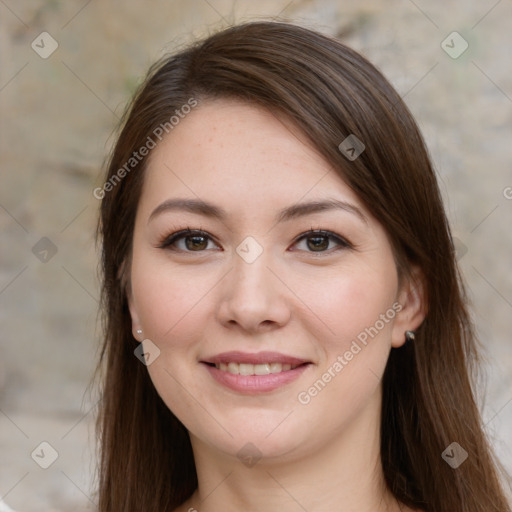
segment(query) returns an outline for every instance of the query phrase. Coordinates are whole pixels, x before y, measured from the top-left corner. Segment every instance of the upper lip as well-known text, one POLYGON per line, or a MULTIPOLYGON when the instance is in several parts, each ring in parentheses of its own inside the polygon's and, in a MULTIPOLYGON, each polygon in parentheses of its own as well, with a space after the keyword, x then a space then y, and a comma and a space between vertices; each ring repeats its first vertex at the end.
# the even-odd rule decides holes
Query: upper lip
POLYGON ((230 362, 246 364, 256 364, 275 363, 297 365, 299 365, 310 362, 307 360, 275 352, 264 351, 262 352, 254 353, 234 351, 217 354, 201 361, 210 364, 230 363, 230 362))

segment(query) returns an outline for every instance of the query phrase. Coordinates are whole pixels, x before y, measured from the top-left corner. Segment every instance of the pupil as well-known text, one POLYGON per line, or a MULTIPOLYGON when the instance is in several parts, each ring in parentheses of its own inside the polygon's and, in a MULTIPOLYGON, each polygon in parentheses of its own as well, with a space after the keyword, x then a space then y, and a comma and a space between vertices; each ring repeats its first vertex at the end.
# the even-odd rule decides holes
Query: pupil
POLYGON ((323 236, 324 237, 312 237, 308 239, 308 245, 310 249, 315 250, 324 250, 328 248, 329 241, 327 237, 323 236))
POLYGON ((202 236, 193 236, 186 239, 186 243, 187 249, 192 250, 197 250, 206 248, 207 244, 206 237, 202 236))

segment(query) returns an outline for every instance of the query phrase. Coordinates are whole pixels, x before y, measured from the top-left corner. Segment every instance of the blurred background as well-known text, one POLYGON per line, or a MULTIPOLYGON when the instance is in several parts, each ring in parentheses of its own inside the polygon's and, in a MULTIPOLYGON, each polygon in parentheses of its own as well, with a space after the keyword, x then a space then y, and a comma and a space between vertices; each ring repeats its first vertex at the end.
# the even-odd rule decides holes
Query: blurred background
POLYGON ((94 424, 97 396, 89 388, 96 362, 99 338, 97 261, 94 234, 99 204, 91 192, 102 183, 102 164, 113 142, 113 131, 129 98, 153 61, 194 39, 240 21, 281 18, 334 35, 368 57, 391 80, 414 114, 431 150, 457 243, 458 259, 467 282, 475 318, 486 356, 487 386, 480 389, 484 423, 498 455, 512 474, 512 235, 512 130, 512 77, 510 60, 512 4, 509 0, 444 1, 408 0, 371 1, 309 0, 172 0, 120 1, 0 0, 0 231, 0 497, 18 512, 95 510, 94 452, 95 442, 94 424))

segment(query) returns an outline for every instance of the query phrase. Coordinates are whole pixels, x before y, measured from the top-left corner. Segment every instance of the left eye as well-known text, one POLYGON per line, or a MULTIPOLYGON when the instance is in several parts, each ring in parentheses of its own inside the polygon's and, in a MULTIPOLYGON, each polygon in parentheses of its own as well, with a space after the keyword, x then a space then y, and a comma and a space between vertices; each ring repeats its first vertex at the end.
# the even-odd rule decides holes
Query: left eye
POLYGON ((311 231, 304 234, 297 240, 295 246, 304 245, 300 250, 305 250, 309 252, 325 252, 335 248, 347 248, 351 245, 346 241, 333 233, 326 231, 311 231))

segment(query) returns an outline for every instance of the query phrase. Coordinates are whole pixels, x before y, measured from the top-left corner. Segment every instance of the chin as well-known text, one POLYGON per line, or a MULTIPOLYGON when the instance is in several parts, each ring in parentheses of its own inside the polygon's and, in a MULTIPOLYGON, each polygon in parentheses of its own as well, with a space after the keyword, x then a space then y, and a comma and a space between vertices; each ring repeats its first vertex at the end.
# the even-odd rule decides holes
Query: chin
POLYGON ((219 419, 220 424, 226 425, 229 433, 217 430, 217 435, 212 436, 211 425, 198 425, 190 429, 193 445, 196 440, 239 460, 246 458, 260 460, 259 464, 266 463, 272 464, 299 457, 299 453, 306 450, 309 442, 313 437, 313 432, 304 429, 304 422, 290 421, 294 413, 285 419, 290 412, 278 411, 258 411, 254 410, 251 412, 242 412, 243 418, 238 414, 226 415, 219 419))

